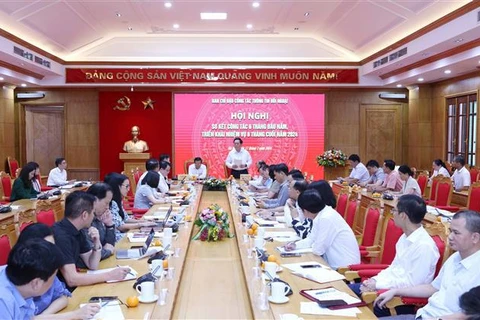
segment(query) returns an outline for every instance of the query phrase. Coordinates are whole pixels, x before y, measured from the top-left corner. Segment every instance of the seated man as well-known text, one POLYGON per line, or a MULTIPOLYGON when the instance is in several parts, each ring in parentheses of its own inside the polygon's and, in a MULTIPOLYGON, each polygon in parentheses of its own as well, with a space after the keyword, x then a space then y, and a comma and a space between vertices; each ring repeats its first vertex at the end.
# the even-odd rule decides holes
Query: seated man
POLYGON ((249 183, 249 187, 248 187, 250 191, 259 192, 263 193, 264 192, 268 192, 268 190, 271 186, 273 182, 273 180, 270 176, 269 167, 267 164, 261 164, 260 168, 259 169, 260 176, 255 180, 250 181, 249 183))
POLYGON ((363 163, 361 163, 360 158, 357 154, 351 154, 348 159, 349 163, 352 168, 352 170, 349 176, 344 178, 339 178, 340 181, 346 181, 349 183, 354 183, 363 184, 367 182, 370 178, 370 175, 367 169, 363 163))
POLYGON ((360 184, 367 187, 369 187, 380 186, 384 181, 386 176, 383 169, 379 167, 379 163, 375 160, 369 160, 366 165, 367 169, 370 174, 370 178, 366 183, 360 184))
POLYGON ((198 179, 205 179, 207 175, 207 169, 202 160, 200 157, 196 157, 195 159, 194 157, 194 163, 192 164, 188 167, 188 175, 191 176, 195 175, 198 179))
POLYGON ((450 248, 458 252, 453 253, 443 265, 438 275, 431 284, 425 284, 404 288, 392 289, 379 295, 375 302, 376 305, 381 308, 395 296, 404 296, 424 298, 429 298, 426 306, 418 310, 416 315, 411 315, 411 319, 428 319, 440 317, 461 312, 459 301, 460 296, 472 288, 480 285, 480 273, 477 268, 480 264, 480 215, 476 212, 467 210, 458 212, 454 215, 450 225, 450 233, 448 237, 450 248))
POLYGON ((300 237, 305 238, 306 234, 303 236, 305 228, 303 224, 305 220, 309 220, 308 225, 311 229, 311 225, 312 221, 310 219, 306 219, 303 215, 303 211, 299 208, 297 203, 299 195, 307 189, 308 183, 304 180, 292 180, 289 184, 289 199, 288 199, 284 209, 285 222, 288 227, 292 226, 300 237))
POLYGON ((165 161, 161 161, 159 165, 159 170, 160 178, 158 188, 161 193, 164 194, 168 193, 170 189, 170 187, 168 183, 168 175, 170 171, 171 167, 170 163, 165 161))
POLYGON ((288 174, 288 168, 286 164, 282 163, 275 166, 274 170, 274 174, 275 180, 280 184, 280 188, 277 197, 273 199, 268 199, 259 201, 258 204, 260 208, 271 209, 279 207, 283 207, 288 199, 288 182, 287 178, 288 174))
POLYGON ((471 184, 471 179, 470 172, 465 167, 465 160, 463 156, 459 155, 454 158, 453 166, 455 170, 451 178, 454 184, 455 190, 456 191, 468 190, 471 184))
POLYGON ((77 286, 89 285, 110 280, 120 280, 124 279, 130 269, 121 267, 116 268, 109 272, 100 274, 89 274, 77 272, 77 265, 80 258, 87 268, 93 270, 97 269, 101 258, 102 245, 100 241, 99 233, 96 228, 91 226, 94 215, 94 204, 96 200, 95 196, 82 191, 76 191, 67 196, 65 203, 65 217, 60 221, 55 223, 53 227, 55 241, 63 255, 62 260, 60 279, 66 283, 71 291, 77 286), (92 239, 93 248, 81 230, 88 227, 88 236, 92 239))
POLYGON ((55 165, 56 167, 51 170, 48 176, 47 185, 48 186, 60 186, 68 184, 69 182, 67 179, 67 170, 66 172, 67 164, 65 158, 57 158, 55 161, 55 165))
POLYGON ((313 219, 313 226, 311 232, 306 238, 295 242, 290 242, 284 246, 287 251, 311 247, 314 254, 322 256, 325 260, 332 268, 336 269, 341 266, 360 263, 360 253, 358 243, 352 230, 341 216, 332 207, 327 206, 317 190, 313 189, 308 189, 299 195, 298 203, 306 218, 313 219))
POLYGON ((392 212, 395 225, 402 229, 403 234, 396 243, 396 254, 394 259, 389 267, 381 271, 378 275, 366 280, 361 284, 350 284, 351 289, 359 296, 362 292, 375 291, 381 289, 403 288, 418 285, 431 283, 434 277, 437 262, 440 255, 437 247, 432 238, 422 226, 422 222, 426 212, 426 206, 425 202, 421 197, 414 195, 405 195, 399 198, 396 208, 392 209, 392 212))
POLYGON ((142 185, 142 182, 149 170, 150 171, 154 171, 158 173, 160 168, 159 167, 159 162, 157 159, 153 158, 149 159, 145 162, 146 171, 142 173, 142 174, 139 178, 137 185, 138 186, 142 185))
POLYGON ((35 309, 33 298, 44 294, 52 285, 55 279, 57 271, 61 264, 61 254, 55 245, 42 239, 33 239, 18 244, 13 247, 9 255, 7 265, 0 267, 0 319, 16 319, 23 320, 32 319, 34 315, 35 309))
POLYGON ((399 173, 395 169, 395 162, 392 160, 385 160, 383 167, 385 173, 387 174, 384 181, 380 186, 376 185, 367 187, 367 190, 373 192, 378 192, 391 191, 398 192, 403 189, 403 182, 400 177, 399 173))

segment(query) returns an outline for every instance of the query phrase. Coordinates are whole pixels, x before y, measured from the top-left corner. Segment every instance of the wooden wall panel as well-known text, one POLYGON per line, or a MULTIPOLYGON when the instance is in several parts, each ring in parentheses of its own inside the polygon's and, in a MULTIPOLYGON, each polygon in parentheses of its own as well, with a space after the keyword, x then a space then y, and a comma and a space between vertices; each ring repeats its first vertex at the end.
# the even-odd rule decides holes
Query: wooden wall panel
POLYGON ((13 87, 5 85, 0 87, 0 171, 5 171, 5 161, 8 156, 17 157, 19 156, 15 153, 15 137, 16 139, 15 131, 14 108, 14 91, 13 87))

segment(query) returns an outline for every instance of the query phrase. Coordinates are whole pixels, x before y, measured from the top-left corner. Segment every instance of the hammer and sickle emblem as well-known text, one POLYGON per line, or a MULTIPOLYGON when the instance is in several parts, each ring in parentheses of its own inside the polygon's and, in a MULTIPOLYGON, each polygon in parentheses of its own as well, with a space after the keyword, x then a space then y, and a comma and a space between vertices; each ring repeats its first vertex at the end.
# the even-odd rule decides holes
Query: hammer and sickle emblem
POLYGON ((117 105, 112 109, 116 110, 125 111, 130 109, 131 102, 129 98, 127 96, 123 96, 123 97, 117 100, 117 105))

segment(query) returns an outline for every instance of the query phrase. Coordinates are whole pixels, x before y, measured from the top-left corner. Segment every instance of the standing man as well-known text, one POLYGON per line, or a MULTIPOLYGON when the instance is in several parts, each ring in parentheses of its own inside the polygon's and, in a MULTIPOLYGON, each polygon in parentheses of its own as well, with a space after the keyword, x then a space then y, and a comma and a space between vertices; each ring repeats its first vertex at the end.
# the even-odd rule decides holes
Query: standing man
POLYGON ((357 154, 351 154, 348 159, 349 163, 352 168, 352 170, 349 176, 349 177, 344 178, 340 178, 338 179, 342 181, 346 181, 349 183, 356 183, 363 184, 368 182, 370 178, 370 175, 367 169, 363 163, 361 163, 360 158, 357 154))
POLYGON ((457 191, 468 190, 470 186, 471 182, 471 178, 470 173, 465 167, 465 160, 463 156, 459 155, 454 158, 454 160, 453 165, 456 170, 454 172, 451 179, 452 179, 454 183, 455 191, 457 191))
POLYGON ((226 166, 232 170, 232 174, 234 178, 239 179, 241 174, 248 174, 248 169, 252 163, 252 159, 250 153, 246 149, 242 147, 244 141, 238 137, 233 140, 234 144, 234 148, 230 151, 225 162, 226 166))
POLYGON ((125 142, 124 145, 123 149, 125 152, 132 153, 140 153, 145 152, 149 150, 149 148, 146 142, 137 138, 140 134, 140 130, 138 126, 133 126, 131 130, 132 138, 131 140, 125 142))
POLYGON ((47 186, 60 186, 68 184, 66 168, 67 168, 67 163, 65 159, 66 158, 60 157, 55 160, 55 165, 56 167, 51 170, 49 174, 47 182, 47 186))
POLYGON ((191 176, 195 175, 198 179, 205 179, 207 175, 207 169, 202 160, 200 157, 196 157, 193 164, 189 165, 188 170, 188 175, 191 176))

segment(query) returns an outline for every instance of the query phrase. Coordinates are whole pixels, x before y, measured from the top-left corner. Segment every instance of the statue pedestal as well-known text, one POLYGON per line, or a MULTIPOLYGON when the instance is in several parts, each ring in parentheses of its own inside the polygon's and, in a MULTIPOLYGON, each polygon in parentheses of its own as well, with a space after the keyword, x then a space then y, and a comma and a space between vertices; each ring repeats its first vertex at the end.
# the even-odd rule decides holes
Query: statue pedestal
POLYGON ((345 167, 324 167, 324 180, 335 180, 339 177, 345 177, 349 175, 349 171, 347 166, 343 166, 345 167))
POLYGON ((145 165, 146 161, 151 158, 151 153, 119 153, 119 159, 123 162, 124 166, 124 174, 129 177, 130 181, 132 190, 134 193, 136 185, 133 175, 137 170, 144 171, 146 170, 145 165))

